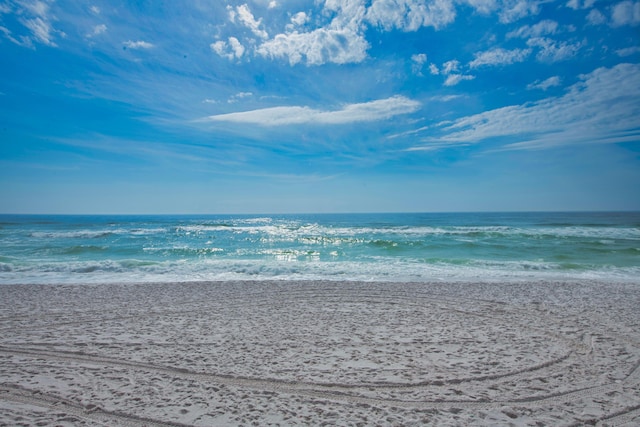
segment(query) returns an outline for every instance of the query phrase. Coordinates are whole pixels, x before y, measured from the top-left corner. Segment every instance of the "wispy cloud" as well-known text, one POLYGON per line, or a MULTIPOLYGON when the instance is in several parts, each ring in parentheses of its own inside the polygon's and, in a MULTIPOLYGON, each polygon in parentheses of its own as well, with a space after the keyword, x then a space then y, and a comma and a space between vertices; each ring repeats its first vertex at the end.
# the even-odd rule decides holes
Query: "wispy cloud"
POLYGON ((581 81, 570 88, 564 96, 557 98, 548 98, 533 104, 526 104, 505 107, 466 117, 441 125, 444 135, 439 138, 434 138, 433 142, 474 143, 500 137, 510 137, 518 141, 507 146, 508 149, 537 149, 570 144, 589 143, 612 143, 636 140, 640 137, 640 105, 637 101, 640 97, 640 64, 621 64, 612 68, 600 68, 589 74, 581 76, 581 81))
POLYGON ((483 66, 507 65, 519 62, 523 62, 532 51, 529 49, 519 49, 507 50, 500 48, 496 48, 488 51, 477 53, 475 59, 468 64, 472 68, 477 68, 483 66))
POLYGON ((537 37, 528 39, 527 44, 532 47, 535 47, 539 49, 536 57, 539 61, 551 63, 566 60, 576 56, 582 45, 581 43, 571 43, 563 41, 557 41, 543 37, 537 37))
POLYGON ((23 1, 0 5, 0 16, 13 12, 22 26, 29 31, 27 35, 19 35, 15 34, 5 26, 0 26, 0 32, 9 40, 14 43, 25 47, 34 48, 37 43, 52 47, 58 47, 54 40, 56 34, 64 37, 65 33, 54 28, 52 24, 53 18, 50 11, 50 7, 47 2, 35 0, 37 1, 23 1))
POLYGON ((246 123, 267 126, 277 126, 297 124, 331 124, 335 125, 359 122, 367 122, 388 119, 398 115, 413 113, 419 109, 421 104, 417 101, 401 96, 395 96, 390 98, 363 103, 349 104, 337 110, 319 110, 308 107, 292 106, 275 107, 242 112, 233 113, 210 116, 199 121, 246 123))
POLYGON ((445 86, 454 86, 461 82, 462 81, 475 79, 475 76, 471 75, 455 74, 451 74, 449 75, 448 75, 444 83, 445 86))
POLYGON ((99 25, 94 26, 93 30, 85 35, 87 36, 85 37, 90 38, 95 37, 106 32, 107 30, 107 25, 103 24, 99 24, 99 25))
POLYGON ((132 41, 130 40, 123 43, 124 46, 130 49, 149 49, 154 47, 155 46, 151 43, 144 41, 132 41))
POLYGON ((230 6, 228 6, 229 15, 232 22, 235 22, 236 18, 241 23, 252 31, 254 35, 264 39, 268 38, 268 33, 262 28, 262 19, 257 19, 255 18, 247 4, 239 5, 235 9, 230 6))
POLYGON ((523 38, 537 37, 554 34, 558 31, 558 24, 556 21, 548 20, 543 20, 538 23, 531 26, 527 25, 521 27, 514 31, 507 33, 507 38, 512 38, 516 37, 523 38))
POLYGON ((528 90, 539 89, 545 91, 551 87, 555 87, 561 85, 561 80, 559 76, 553 76, 549 78, 542 81, 536 81, 526 86, 528 90))
POLYGON ((640 46, 631 46, 631 47, 619 49, 614 52, 619 56, 623 57, 632 55, 638 53, 640 53, 640 46))

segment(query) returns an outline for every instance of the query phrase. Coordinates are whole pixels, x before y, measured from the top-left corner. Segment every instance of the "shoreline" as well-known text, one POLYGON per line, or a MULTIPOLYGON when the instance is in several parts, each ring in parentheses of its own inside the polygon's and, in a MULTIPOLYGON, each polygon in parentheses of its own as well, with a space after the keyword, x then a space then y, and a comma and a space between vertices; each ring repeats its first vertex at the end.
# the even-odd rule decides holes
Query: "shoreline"
POLYGON ((319 425, 390 424, 485 425, 577 425, 593 423, 606 424, 640 423, 640 283, 569 281, 494 283, 295 281, 278 280, 80 285, 0 285, 0 373, 0 424, 31 425, 39 422, 60 425, 88 425, 100 422, 112 425, 319 425))

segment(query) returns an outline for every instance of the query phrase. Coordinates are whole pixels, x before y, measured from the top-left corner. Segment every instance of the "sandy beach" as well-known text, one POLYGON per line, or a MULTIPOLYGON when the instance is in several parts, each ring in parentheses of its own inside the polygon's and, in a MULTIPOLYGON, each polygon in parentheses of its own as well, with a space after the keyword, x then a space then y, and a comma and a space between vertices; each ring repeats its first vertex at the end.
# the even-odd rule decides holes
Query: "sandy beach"
POLYGON ((640 285, 631 283, 412 283, 302 282, 282 281, 104 285, 0 285, 0 425, 127 425, 165 426, 170 425, 398 425, 479 426, 640 425, 640 285))

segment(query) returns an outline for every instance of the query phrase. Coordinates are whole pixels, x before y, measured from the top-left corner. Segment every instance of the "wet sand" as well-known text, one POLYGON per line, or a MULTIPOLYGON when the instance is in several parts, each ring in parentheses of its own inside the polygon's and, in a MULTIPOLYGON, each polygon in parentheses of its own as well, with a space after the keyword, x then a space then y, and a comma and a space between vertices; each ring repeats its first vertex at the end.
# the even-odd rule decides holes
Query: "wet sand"
POLYGON ((402 425, 477 426, 640 425, 640 283, 452 283, 252 282, 216 282, 212 283, 79 285, 0 285, 0 425, 287 425, 402 425))

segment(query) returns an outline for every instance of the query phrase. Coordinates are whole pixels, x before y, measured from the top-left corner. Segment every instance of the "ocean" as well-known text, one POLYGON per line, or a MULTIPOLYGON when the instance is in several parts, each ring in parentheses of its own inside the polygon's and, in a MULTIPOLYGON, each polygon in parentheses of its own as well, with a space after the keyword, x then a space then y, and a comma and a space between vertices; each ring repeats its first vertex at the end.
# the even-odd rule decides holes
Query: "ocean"
POLYGON ((272 215, 145 216, 78 216, 0 215, 0 283, 84 283, 167 282, 236 280, 341 280, 413 282, 462 281, 581 280, 640 281, 640 212, 599 213, 447 213, 272 215))

